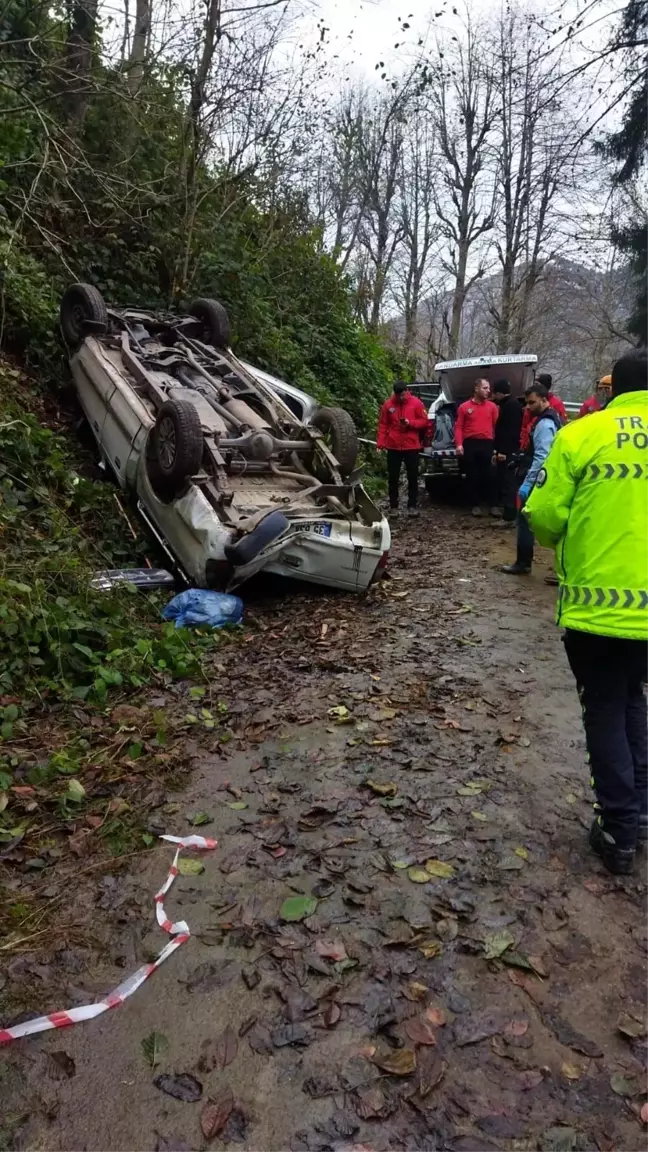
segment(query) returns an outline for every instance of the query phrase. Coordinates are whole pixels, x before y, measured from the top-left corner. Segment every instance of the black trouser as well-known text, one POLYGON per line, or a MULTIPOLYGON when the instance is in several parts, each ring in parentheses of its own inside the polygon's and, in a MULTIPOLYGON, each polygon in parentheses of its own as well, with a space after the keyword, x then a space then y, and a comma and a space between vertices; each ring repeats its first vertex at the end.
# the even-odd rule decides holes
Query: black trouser
POLYGON ((496 466, 498 501, 503 506, 503 517, 505 521, 512 522, 516 520, 516 500, 518 485, 515 469, 508 466, 508 462, 498 462, 496 466))
POLYGON ((400 450, 388 449, 387 454, 388 483, 390 508, 397 509, 399 500, 399 485, 401 469, 401 464, 405 464, 408 486, 408 508, 416 508, 418 501, 418 480, 419 450, 400 450))
POLYGON ((486 504, 490 506, 494 505, 494 471, 492 462, 493 452, 493 440, 469 438, 464 441, 463 445, 464 451, 463 455, 470 500, 473 505, 486 504))
POLYGON ((645 641, 609 637, 568 629, 564 639, 569 662, 576 679, 581 703, 592 781, 604 830, 610 834, 620 848, 635 848, 637 840, 638 818, 648 813, 648 747, 646 698, 644 694, 648 656, 648 645, 645 641))
POLYGON ((522 508, 517 512, 517 553, 516 560, 518 564, 522 566, 531 567, 534 556, 534 547, 535 539, 531 530, 529 522, 522 508))

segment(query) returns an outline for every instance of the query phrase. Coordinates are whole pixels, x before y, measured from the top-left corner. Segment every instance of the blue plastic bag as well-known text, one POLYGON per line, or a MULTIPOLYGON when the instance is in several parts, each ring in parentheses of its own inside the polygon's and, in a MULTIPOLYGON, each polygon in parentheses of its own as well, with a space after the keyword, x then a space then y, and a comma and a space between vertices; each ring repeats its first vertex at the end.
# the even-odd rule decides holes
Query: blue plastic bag
POLYGON ((163 609, 162 615, 165 620, 175 620, 176 627, 221 627, 227 624, 239 624, 242 619, 244 607, 241 599, 233 595, 202 589, 189 589, 175 596, 163 609))

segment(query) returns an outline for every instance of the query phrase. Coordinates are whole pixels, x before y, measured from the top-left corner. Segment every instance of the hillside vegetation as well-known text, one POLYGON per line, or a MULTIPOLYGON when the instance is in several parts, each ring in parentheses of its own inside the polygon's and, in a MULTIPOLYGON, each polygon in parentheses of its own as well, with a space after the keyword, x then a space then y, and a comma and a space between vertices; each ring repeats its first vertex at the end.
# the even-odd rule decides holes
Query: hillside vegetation
POLYGON ((262 177, 256 168, 233 172, 210 148, 198 108, 187 104, 188 80, 185 68, 151 63, 141 75, 135 92, 130 72, 103 60, 100 28, 83 26, 84 9, 75 9, 71 24, 56 10, 29 0, 11 0, 1 19, 1 40, 12 47, 0 56, 0 77, 5 77, 0 144, 1 190, 6 209, 0 216, 0 261, 4 270, 1 297, 3 345, 58 381, 64 372, 57 322, 58 300, 66 284, 76 279, 94 283, 111 303, 179 308, 195 295, 217 297, 231 313, 234 348, 255 362, 326 399, 334 398, 348 408, 361 425, 373 425, 377 406, 388 390, 392 366, 386 349, 353 318, 345 275, 322 249, 321 238, 300 201, 271 172, 262 177))

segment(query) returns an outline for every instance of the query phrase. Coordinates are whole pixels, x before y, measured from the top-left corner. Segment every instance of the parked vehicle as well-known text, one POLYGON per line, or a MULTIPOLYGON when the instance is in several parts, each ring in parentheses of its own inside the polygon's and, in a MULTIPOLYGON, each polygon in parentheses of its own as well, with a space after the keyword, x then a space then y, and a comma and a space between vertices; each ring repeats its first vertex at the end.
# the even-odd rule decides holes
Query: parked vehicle
POLYGON ((136 493, 138 509, 187 582, 200 587, 233 588, 262 570, 357 592, 365 590, 386 563, 390 542, 389 525, 364 489, 356 469, 357 439, 352 419, 342 408, 320 408, 309 396, 238 360, 229 348, 229 322, 222 304, 208 299, 194 301, 187 316, 108 307, 95 287, 74 283, 61 300, 60 319, 76 389, 104 461, 121 487, 136 493))
POLYGON ((424 483, 428 492, 433 495, 440 479, 451 477, 459 478, 463 473, 463 461, 457 456, 454 433, 457 410, 460 404, 471 397, 475 380, 479 377, 486 379, 492 384, 498 379, 507 378, 511 386, 511 394, 522 402, 526 390, 533 381, 537 356, 522 354, 505 356, 492 356, 440 362, 434 368, 440 377, 441 391, 430 407, 429 417, 433 424, 432 443, 422 454, 424 483))

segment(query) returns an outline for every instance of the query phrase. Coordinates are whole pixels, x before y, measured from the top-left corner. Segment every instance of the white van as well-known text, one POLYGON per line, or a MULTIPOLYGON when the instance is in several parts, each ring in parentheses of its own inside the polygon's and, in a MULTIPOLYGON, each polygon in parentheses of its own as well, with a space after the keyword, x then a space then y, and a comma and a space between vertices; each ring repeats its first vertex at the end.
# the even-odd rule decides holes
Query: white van
POLYGON ((537 356, 528 354, 513 355, 497 355, 440 362, 434 367, 439 376, 441 388, 439 397, 431 404, 428 415, 434 426, 431 445, 422 451, 423 477, 427 491, 432 495, 440 478, 462 475, 462 460, 457 455, 454 435, 457 407, 472 396, 475 380, 480 377, 492 383, 505 377, 511 385, 511 395, 523 402, 526 389, 533 383, 537 356))

